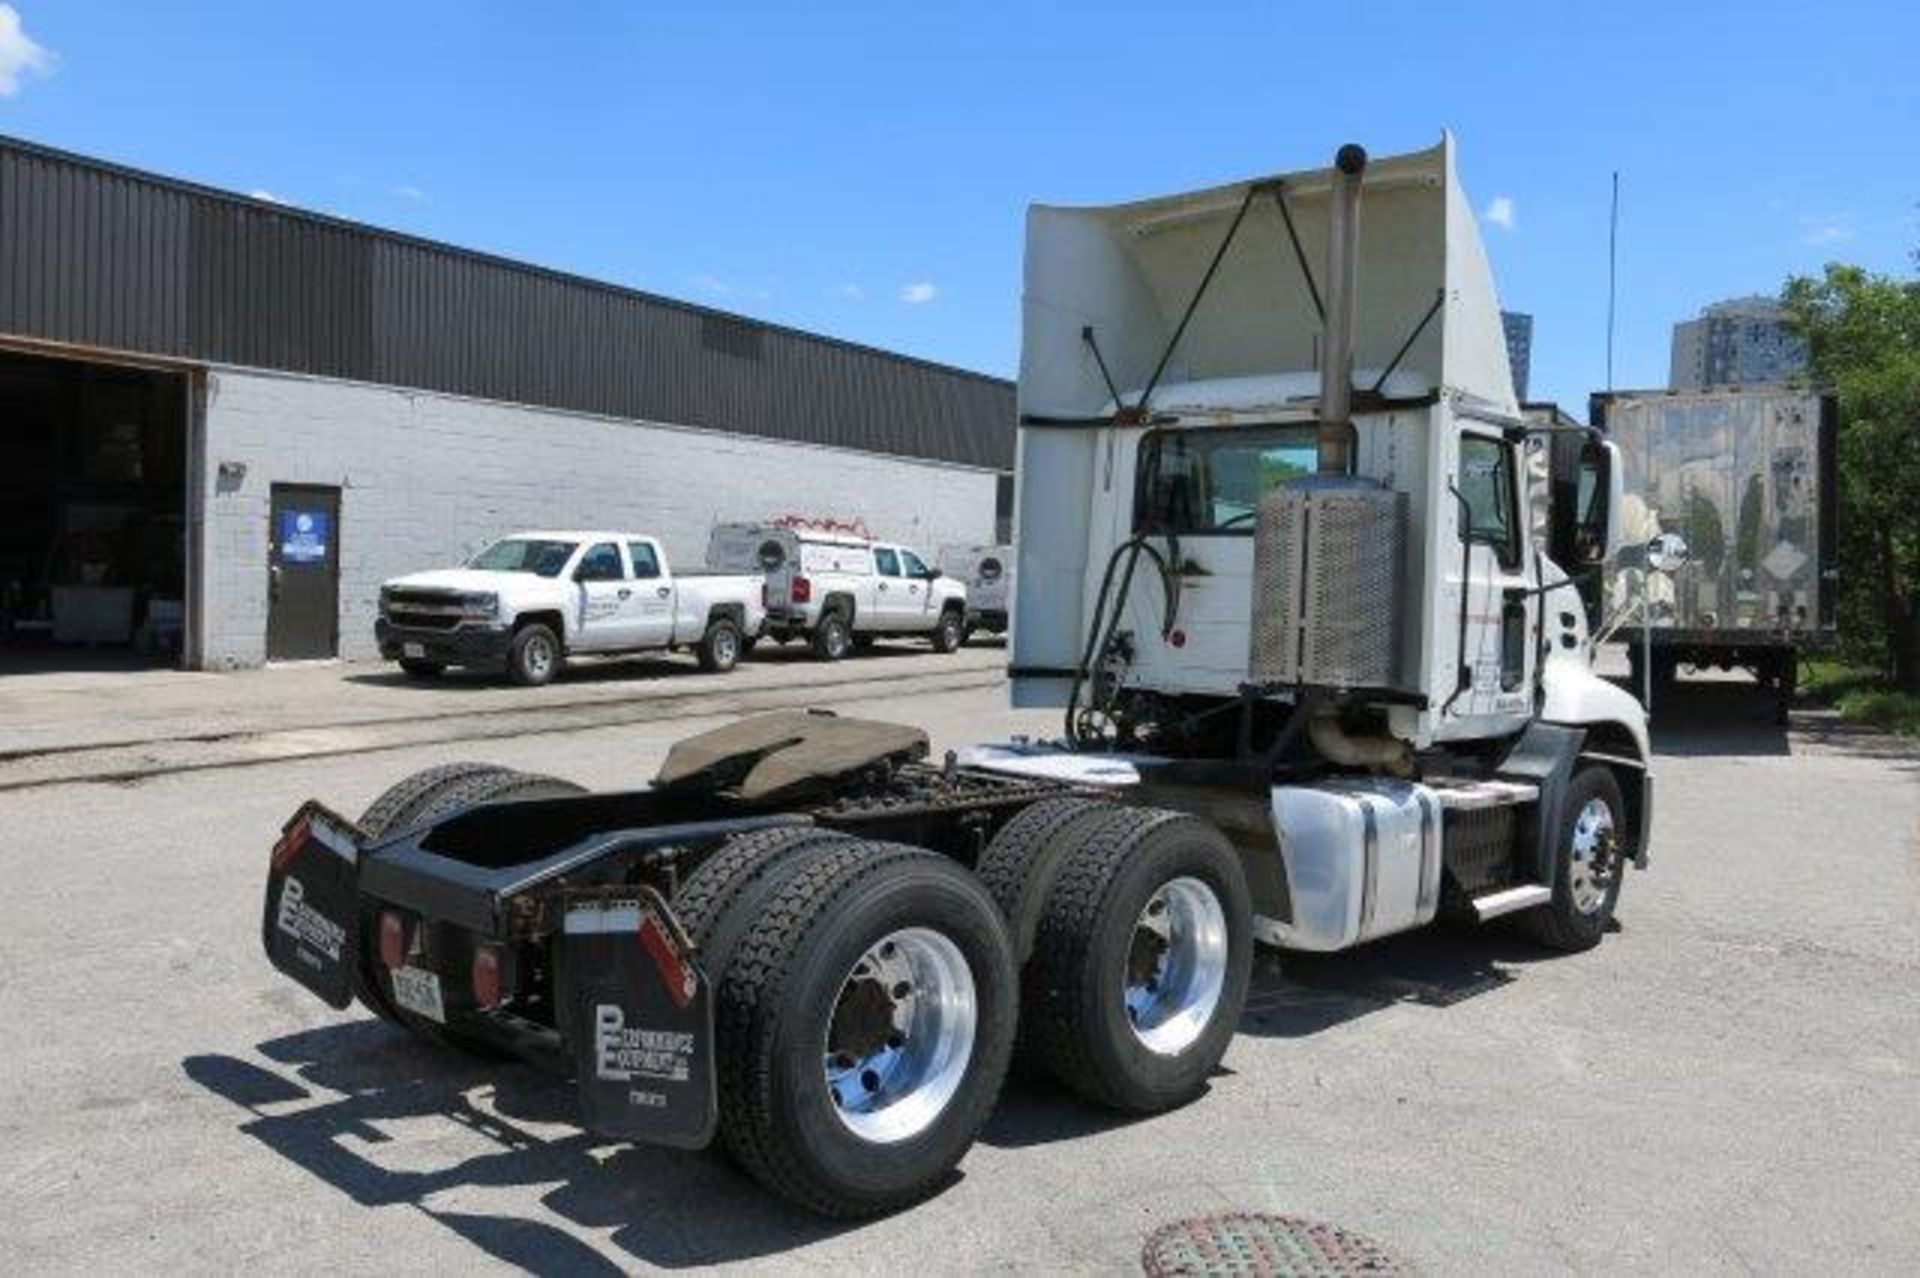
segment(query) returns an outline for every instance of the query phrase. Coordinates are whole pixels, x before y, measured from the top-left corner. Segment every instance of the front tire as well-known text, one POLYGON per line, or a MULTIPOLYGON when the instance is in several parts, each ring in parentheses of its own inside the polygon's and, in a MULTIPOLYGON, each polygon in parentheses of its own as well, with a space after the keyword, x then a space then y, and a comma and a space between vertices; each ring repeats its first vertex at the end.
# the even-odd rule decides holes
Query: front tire
POLYGON ((514 684, 524 686, 540 686, 553 681, 565 662, 559 639, 548 625, 536 622, 525 625, 515 633, 509 647, 507 663, 508 676, 514 684))
POLYGON ((1609 767, 1592 763, 1576 772, 1568 788, 1558 838, 1552 902, 1515 915, 1515 928, 1537 943, 1562 952, 1582 952, 1599 944, 1615 912, 1629 848, 1624 799, 1618 780, 1609 767))
POLYGON ((853 841, 817 849, 798 864, 761 908, 716 983, 716 1049, 722 1140, 735 1161, 770 1189, 814 1211, 841 1217, 865 1216, 905 1206, 937 1190, 972 1144, 995 1103, 1011 1054, 1017 994, 1006 930, 992 901, 968 872, 943 856, 899 845, 853 841))
POLYGON ((1023 982, 1022 1039, 1036 1062, 1068 1088, 1094 1103, 1135 1115, 1160 1113, 1199 1096, 1224 1055, 1240 1019, 1250 979, 1252 951, 1251 900, 1238 854, 1215 826, 1193 815, 1153 809, 1127 809, 1090 824, 1076 824, 1038 926, 1023 982))

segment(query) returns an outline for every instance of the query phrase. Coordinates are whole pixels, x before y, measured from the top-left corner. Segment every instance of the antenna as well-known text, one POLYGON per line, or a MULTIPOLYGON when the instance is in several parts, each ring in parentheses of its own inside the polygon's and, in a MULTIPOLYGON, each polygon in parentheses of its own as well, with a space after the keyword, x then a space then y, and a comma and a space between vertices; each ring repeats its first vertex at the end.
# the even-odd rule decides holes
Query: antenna
POLYGON ((1619 174, 1616 169, 1612 174, 1612 187, 1609 232, 1609 267, 1606 344, 1606 384, 1608 391, 1614 390, 1614 353, 1617 273, 1617 238, 1619 207, 1619 174))

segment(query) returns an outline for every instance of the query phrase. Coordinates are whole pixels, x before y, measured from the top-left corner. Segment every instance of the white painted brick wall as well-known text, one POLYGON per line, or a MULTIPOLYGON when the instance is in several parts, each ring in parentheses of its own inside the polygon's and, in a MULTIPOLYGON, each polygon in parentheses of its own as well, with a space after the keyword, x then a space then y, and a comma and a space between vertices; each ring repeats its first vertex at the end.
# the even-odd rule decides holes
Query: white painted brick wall
POLYGON ((455 563, 463 552, 515 529, 541 527, 620 527, 658 535, 675 563, 699 568, 713 524, 795 511, 865 519, 875 535, 917 545, 933 556, 944 542, 989 542, 994 529, 995 477, 991 471, 700 430, 571 414, 384 387, 219 368, 210 374, 206 412, 205 555, 201 565, 206 666, 254 666, 265 660, 269 491, 273 483, 311 483, 341 488, 341 656, 355 659, 375 656, 372 631, 379 582, 404 573, 455 563), (219 462, 244 463, 245 479, 229 491, 216 481, 219 462))

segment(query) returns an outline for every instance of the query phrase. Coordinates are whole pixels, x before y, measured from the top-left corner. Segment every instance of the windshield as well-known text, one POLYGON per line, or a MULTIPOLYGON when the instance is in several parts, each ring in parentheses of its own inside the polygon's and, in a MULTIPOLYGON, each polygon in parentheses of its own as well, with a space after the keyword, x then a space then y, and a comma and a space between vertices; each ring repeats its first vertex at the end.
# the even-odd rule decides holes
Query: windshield
POLYGON ((468 564, 468 568, 484 571, 532 573, 542 577, 552 578, 560 574, 576 548, 578 543, 556 540, 528 539, 506 539, 495 543, 474 557, 468 564))
POLYGON ((1309 424, 1297 426, 1152 431, 1140 444, 1135 517, 1135 530, 1184 534, 1253 533, 1260 497, 1284 482, 1315 473, 1317 427, 1309 424))

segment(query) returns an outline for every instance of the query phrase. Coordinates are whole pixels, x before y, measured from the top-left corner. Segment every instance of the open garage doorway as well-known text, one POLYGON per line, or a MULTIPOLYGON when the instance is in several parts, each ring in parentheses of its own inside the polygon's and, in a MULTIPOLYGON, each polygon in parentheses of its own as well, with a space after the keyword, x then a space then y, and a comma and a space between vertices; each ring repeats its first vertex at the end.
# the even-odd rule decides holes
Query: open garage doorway
POLYGON ((0 350, 0 574, 0 674, 50 670, 136 668, 181 665, 187 593, 187 384, 185 374, 0 350))

